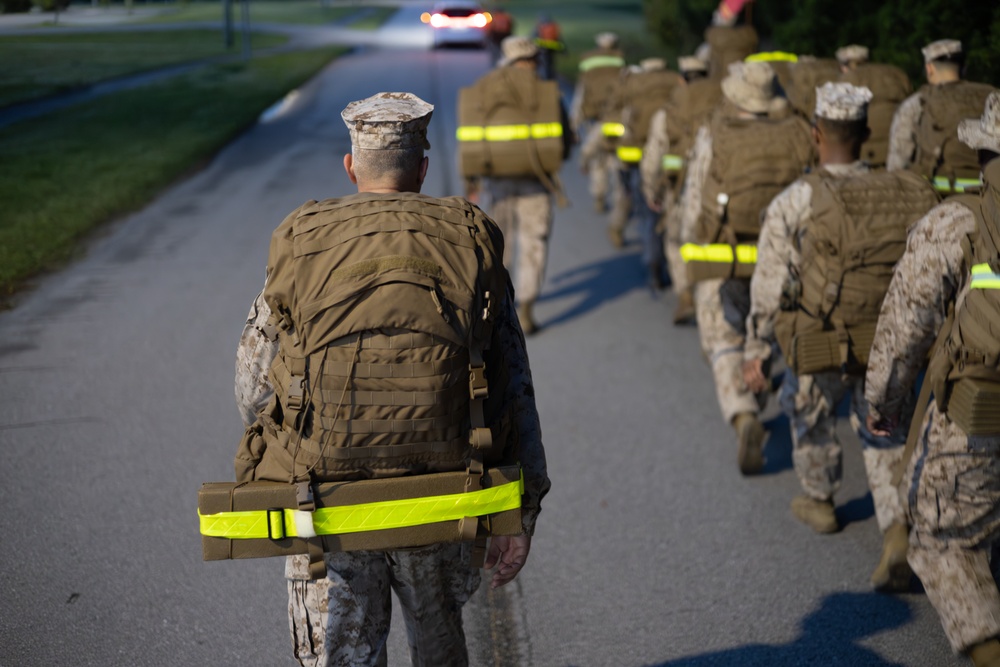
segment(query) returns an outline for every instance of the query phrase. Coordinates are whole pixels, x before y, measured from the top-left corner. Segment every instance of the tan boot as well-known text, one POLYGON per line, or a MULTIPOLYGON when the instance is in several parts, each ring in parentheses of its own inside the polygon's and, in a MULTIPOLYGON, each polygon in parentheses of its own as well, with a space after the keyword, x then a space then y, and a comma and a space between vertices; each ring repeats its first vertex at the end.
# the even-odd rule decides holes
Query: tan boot
POLYGON ((673 323, 675 326, 693 323, 695 320, 695 307, 691 290, 686 290, 678 294, 678 302, 673 315, 673 323))
POLYGON ((624 247, 624 237, 622 229, 614 227, 608 227, 608 236, 613 248, 620 249, 624 247))
POLYGON ((883 537, 883 546, 880 560, 871 577, 871 582, 874 589, 880 592, 905 592, 909 591, 912 575, 912 571, 907 561, 908 537, 908 527, 904 524, 893 524, 886 531, 883 537))
POLYGON ((821 501, 805 495, 801 495, 794 498, 791 502, 791 508, 794 515, 801 521, 819 533, 832 533, 838 531, 840 527, 835 516, 834 507, 831 500, 821 501))
POLYGON ((753 475, 759 473, 763 466, 763 456, 762 452, 765 430, 755 413, 739 413, 732 422, 737 434, 738 444, 738 466, 743 475, 753 475))
POLYGON ((537 332, 539 328, 532 315, 533 306, 533 302, 526 302, 519 305, 517 311, 518 317, 522 330, 525 335, 531 335, 537 332))
POLYGON ((1000 667, 1000 639, 994 638, 977 644, 970 649, 968 654, 975 667, 1000 667))

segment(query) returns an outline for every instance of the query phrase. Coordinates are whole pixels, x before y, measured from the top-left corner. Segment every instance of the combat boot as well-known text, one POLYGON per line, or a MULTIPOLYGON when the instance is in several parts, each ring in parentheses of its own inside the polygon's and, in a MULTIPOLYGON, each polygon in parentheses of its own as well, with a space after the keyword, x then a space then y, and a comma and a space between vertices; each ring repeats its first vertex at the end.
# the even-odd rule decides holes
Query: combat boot
POLYGON ((759 473, 763 466, 763 456, 762 451, 765 431, 756 414, 747 412, 738 414, 732 422, 737 434, 738 444, 738 466, 743 475, 753 475, 759 473))
POLYGON ((1000 667, 1000 639, 994 638, 975 645, 969 650, 968 654, 975 667, 1000 667))
POLYGON ((821 501, 805 495, 794 497, 791 503, 792 512, 798 519, 820 533, 832 533, 838 531, 840 527, 836 518, 833 504, 831 500, 821 501))
POLYGON ((608 212, 608 206, 604 198, 602 197, 594 199, 594 208, 597 213, 603 214, 608 212))
POLYGON ((692 291, 689 289, 678 293, 678 302, 673 314, 673 324, 676 326, 693 323, 696 316, 692 291))
POLYGON ((533 302, 525 302, 520 304, 517 310, 518 317, 522 330, 525 335, 531 335, 537 332, 539 328, 532 315, 533 306, 533 302))
POLYGON ((874 590, 881 592, 908 592, 913 572, 907 562, 908 536, 908 528, 906 524, 898 523, 890 526, 886 531, 883 537, 883 546, 880 560, 871 577, 871 582, 874 590))
POLYGON ((615 227, 608 227, 608 236, 613 248, 620 249, 624 247, 624 237, 622 229, 615 227))

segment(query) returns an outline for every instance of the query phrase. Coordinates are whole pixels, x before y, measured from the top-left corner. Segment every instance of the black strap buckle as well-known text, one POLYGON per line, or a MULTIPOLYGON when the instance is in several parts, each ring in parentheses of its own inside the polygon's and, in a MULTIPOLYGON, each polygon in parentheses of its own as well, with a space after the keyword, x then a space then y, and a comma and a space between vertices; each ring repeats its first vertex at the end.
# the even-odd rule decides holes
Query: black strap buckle
POLYGON ((273 507, 266 510, 267 533, 268 539, 275 540, 279 540, 284 539, 287 535, 284 519, 284 508, 273 507))

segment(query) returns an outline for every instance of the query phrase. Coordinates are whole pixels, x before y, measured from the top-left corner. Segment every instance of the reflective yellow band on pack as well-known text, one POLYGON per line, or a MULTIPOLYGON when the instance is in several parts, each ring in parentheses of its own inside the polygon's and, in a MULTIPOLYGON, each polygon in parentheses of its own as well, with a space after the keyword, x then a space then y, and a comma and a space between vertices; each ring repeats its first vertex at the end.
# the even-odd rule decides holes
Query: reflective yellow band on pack
POLYGON ((641 161, 643 152, 642 148, 630 146, 621 146, 616 149, 618 158, 623 162, 632 163, 637 163, 641 161))
POLYGON ((971 272, 972 276, 970 287, 974 289, 1000 289, 1000 274, 995 273, 990 265, 985 263, 972 266, 971 272))
POLYGON ((733 263, 734 261, 744 264, 757 264, 757 247, 753 245, 745 245, 741 244, 735 246, 735 261, 734 257, 734 247, 727 244, 689 244, 683 245, 680 249, 681 257, 685 263, 694 262, 733 263))
POLYGON ((562 124, 557 122, 546 123, 487 126, 462 126, 457 129, 456 134, 457 141, 490 141, 499 142, 520 140, 557 138, 562 137, 562 124))
POLYGON ((934 177, 933 184, 936 190, 946 192, 964 192, 969 188, 977 188, 983 183, 978 179, 961 178, 955 179, 954 183, 946 177, 934 177))
POLYGON ((602 55, 604 56, 593 56, 580 62, 579 67, 579 71, 588 71, 592 69, 604 67, 625 67, 625 61, 623 58, 616 56, 602 55))
POLYGON ((564 44, 556 40, 551 40, 539 38, 535 38, 535 42, 538 47, 550 50, 554 50, 559 51, 565 49, 564 44))
POLYGON ((792 53, 776 51, 777 52, 764 52, 752 54, 746 57, 744 61, 749 62, 798 62, 798 56, 792 53))
POLYGON ((665 171, 680 171, 683 167, 685 162, 683 156, 668 154, 663 157, 662 164, 662 169, 665 171))
POLYGON ((625 133, 625 127, 623 123, 606 122, 602 124, 602 132, 605 137, 622 137, 625 133))
MULTIPOLYGON (((329 535, 401 528, 462 519, 466 517, 482 516, 520 508, 524 482, 522 473, 520 480, 472 492, 324 508, 320 508, 311 513, 316 535, 329 535)), ((199 511, 200 533, 206 536, 233 539, 278 539, 297 536, 295 514, 300 510, 280 509, 227 512, 204 515, 199 511)))

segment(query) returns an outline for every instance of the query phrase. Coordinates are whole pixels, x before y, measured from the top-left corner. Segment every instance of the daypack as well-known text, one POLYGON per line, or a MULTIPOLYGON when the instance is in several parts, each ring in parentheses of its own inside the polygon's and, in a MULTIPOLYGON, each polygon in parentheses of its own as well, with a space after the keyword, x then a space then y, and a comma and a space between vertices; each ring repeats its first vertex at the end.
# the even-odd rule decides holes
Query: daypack
POLYGON ((828 82, 835 81, 841 76, 840 64, 834 59, 820 59, 803 56, 788 68, 787 75, 787 81, 782 81, 786 96, 793 109, 807 120, 814 116, 816 96, 816 88, 828 82))
POLYGON ((459 165, 462 177, 534 177, 544 180, 560 170, 564 154, 564 141, 559 89, 556 81, 543 81, 531 70, 508 67, 501 67, 487 74, 471 86, 460 89, 458 99, 458 123, 459 165))
POLYGON ((619 158, 625 163, 638 163, 641 159, 642 150, 647 140, 651 121, 655 112, 668 104, 675 90, 684 84, 683 79, 678 73, 667 70, 659 70, 630 74, 626 77, 622 91, 623 106, 621 118, 625 129, 618 151, 619 158))
POLYGON ((703 187, 701 210, 695 234, 697 242, 704 244, 755 241, 759 233, 763 213, 774 197, 800 176, 814 162, 814 150, 808 126, 800 118, 793 116, 778 120, 764 118, 746 119, 729 114, 716 113, 711 121, 712 155, 709 171, 703 187))
POLYGON ((959 292, 953 311, 945 325, 934 349, 927 373, 938 407, 969 435, 984 435, 1000 433, 1000 310, 1000 160, 995 159, 983 170, 984 184, 978 202, 957 198, 974 212, 977 220, 976 231, 962 244, 969 273, 966 289, 959 292))
POLYGON ((961 120, 981 117, 987 96, 995 89, 989 85, 965 81, 923 86, 919 92, 922 106, 916 132, 916 147, 914 161, 911 169, 919 175, 931 179, 939 190, 948 191, 953 189, 948 185, 958 179, 978 180, 980 168, 976 151, 966 146, 957 137, 957 126, 961 120))
POLYGON ((905 251, 908 229, 938 202, 937 194, 925 180, 909 172, 875 172, 838 177, 822 170, 803 177, 812 187, 811 216, 802 239, 801 258, 797 285, 787 286, 787 294, 799 294, 796 300, 784 303, 775 325, 776 336, 790 368, 799 375, 837 369, 855 374, 865 370, 880 309, 891 280, 894 267, 905 251))
POLYGON ((912 86, 909 79, 901 69, 893 65, 878 63, 865 63, 842 74, 841 80, 856 86, 869 88, 873 95, 868 107, 867 119, 871 137, 862 146, 861 158, 874 167, 885 167, 888 150, 890 128, 894 115, 898 107, 912 92, 912 86))
POLYGON ((276 333, 280 349, 268 376, 276 394, 246 433, 236 460, 237 480, 312 481, 324 482, 381 478, 454 471, 511 460, 517 444, 510 434, 510 418, 501 408, 508 373, 493 325, 497 314, 506 307, 508 276, 502 264, 503 240, 498 229, 478 208, 460 198, 436 199, 414 193, 364 194, 308 203, 286 218, 272 236, 264 298, 273 312, 268 329, 276 333))
POLYGON ((581 111, 585 119, 592 120, 599 118, 604 108, 615 93, 625 62, 622 53, 617 50, 610 50, 598 49, 586 53, 581 57, 579 77, 582 99, 581 111))
POLYGON ((743 25, 731 27, 723 26, 710 26, 704 33, 705 41, 710 45, 710 65, 709 74, 710 78, 721 79, 727 76, 729 63, 741 61, 758 50, 759 39, 757 31, 750 25, 743 25))

